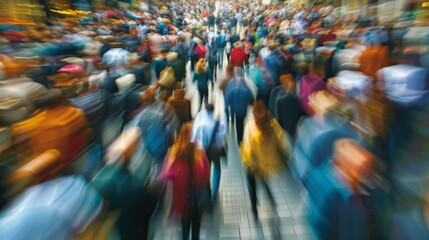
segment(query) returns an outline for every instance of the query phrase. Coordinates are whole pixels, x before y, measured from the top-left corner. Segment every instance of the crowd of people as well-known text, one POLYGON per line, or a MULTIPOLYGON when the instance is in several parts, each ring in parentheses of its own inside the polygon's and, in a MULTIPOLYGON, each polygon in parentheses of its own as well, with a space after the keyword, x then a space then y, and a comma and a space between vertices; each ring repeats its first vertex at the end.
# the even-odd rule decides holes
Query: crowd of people
MULTIPOLYGON (((76 23, 67 23, 57 19, 31 27, 1 27, 0 88, 17 83, 13 76, 22 75, 50 89, 61 89, 63 98, 75 106, 101 100, 105 95, 94 95, 84 103, 76 98, 100 89, 114 97, 105 114, 110 123, 104 123, 99 110, 83 110, 93 130, 95 142, 99 144, 107 166, 118 160, 117 151, 123 151, 121 170, 104 170, 91 181, 102 197, 110 203, 106 209, 122 211, 115 224, 122 239, 151 239, 150 225, 160 206, 165 207, 166 192, 171 191, 170 216, 182 220, 182 239, 199 239, 202 214, 218 203, 222 164, 231 144, 238 144, 240 157, 246 174, 252 213, 258 219, 257 182, 265 189, 273 209, 277 206, 267 179, 287 171, 294 176, 309 206, 309 221, 318 239, 425 239, 429 237, 428 188, 429 155, 425 147, 429 140, 427 124, 428 106, 428 36, 417 32, 429 32, 426 23, 408 19, 382 24, 373 19, 353 19, 342 16, 332 7, 316 6, 289 8, 286 3, 263 5, 259 2, 245 1, 235 2, 155 1, 145 10, 95 10, 92 18, 86 18, 76 23), (151 165, 142 178, 133 167, 134 151, 151 165), (218 107, 212 93, 217 87, 223 95, 225 105, 220 116, 215 111, 218 107), (198 92, 197 115, 192 114, 192 99, 188 91, 194 84, 198 92), (235 128, 235 140, 227 141, 228 128, 235 128), (124 138, 114 141, 122 130, 124 138), (137 138, 142 141, 136 148, 137 138)), ((13 112, 0 108, 1 125, 12 126, 17 123, 6 117, 13 112)), ((37 100, 36 108, 52 99, 37 100)), ((0 235, 8 233, 0 226, 0 235)))

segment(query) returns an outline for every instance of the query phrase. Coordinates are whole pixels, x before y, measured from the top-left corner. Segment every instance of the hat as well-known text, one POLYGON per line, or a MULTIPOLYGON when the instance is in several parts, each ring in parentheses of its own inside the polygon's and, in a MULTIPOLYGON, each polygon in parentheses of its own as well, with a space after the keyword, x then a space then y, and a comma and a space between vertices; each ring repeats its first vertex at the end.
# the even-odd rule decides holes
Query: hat
POLYGON ((385 92, 389 99, 396 103, 400 105, 407 106, 416 106, 427 103, 426 98, 428 93, 426 80, 427 80, 428 71, 427 69, 410 65, 401 65, 403 64, 383 68, 376 73, 384 80, 385 86, 385 92))
POLYGON ((175 80, 174 71, 172 67, 167 67, 161 72, 160 76, 159 81, 158 81, 161 86, 166 87, 171 87, 175 84, 175 80))
POLYGON ((82 66, 74 64, 69 64, 63 67, 58 70, 59 73, 68 73, 74 75, 76 75, 84 73, 84 68, 82 66))
POLYGON ((70 57, 68 58, 62 59, 61 62, 64 62, 70 64, 78 65, 82 67, 85 67, 85 62, 82 58, 74 57, 70 57))
POLYGON ((126 74, 116 79, 115 82, 117 86, 119 91, 121 91, 129 89, 133 86, 136 81, 136 78, 134 74, 126 74))
POLYGON ((196 65, 196 72, 200 74, 201 73, 205 72, 206 70, 205 62, 203 58, 201 59, 200 59, 196 65))
POLYGON ((178 53, 174 52, 170 52, 166 57, 168 62, 173 62, 177 60, 178 58, 178 53))

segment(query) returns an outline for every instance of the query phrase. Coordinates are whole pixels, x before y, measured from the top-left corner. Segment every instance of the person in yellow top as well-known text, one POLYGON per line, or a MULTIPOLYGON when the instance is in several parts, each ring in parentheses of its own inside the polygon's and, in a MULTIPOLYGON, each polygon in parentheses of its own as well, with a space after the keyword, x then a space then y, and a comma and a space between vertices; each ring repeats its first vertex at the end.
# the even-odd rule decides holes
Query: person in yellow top
POLYGON ((266 181, 267 178, 283 170, 285 165, 284 162, 288 158, 290 151, 290 146, 285 135, 283 130, 275 118, 273 118, 263 102, 259 100, 253 104, 253 111, 254 119, 249 121, 245 128, 243 139, 240 150, 242 161, 247 173, 247 177, 249 188, 249 192, 253 214, 256 218, 258 215, 257 209, 256 188, 256 179, 262 183, 266 190, 272 205, 275 209, 275 202, 266 181))

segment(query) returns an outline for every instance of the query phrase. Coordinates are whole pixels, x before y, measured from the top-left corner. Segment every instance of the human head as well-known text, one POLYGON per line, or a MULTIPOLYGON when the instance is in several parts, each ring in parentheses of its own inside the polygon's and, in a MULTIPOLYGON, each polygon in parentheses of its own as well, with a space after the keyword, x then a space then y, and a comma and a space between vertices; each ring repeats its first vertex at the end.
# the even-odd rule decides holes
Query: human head
POLYGON ((205 67, 205 63, 203 58, 199 60, 196 65, 196 72, 200 74, 206 71, 205 67))
POLYGON ((272 118, 270 113, 265 105, 265 103, 260 100, 257 100, 253 105, 253 112, 254 118, 256 125, 261 132, 267 132, 269 129, 270 123, 272 118))
POLYGON ((312 109, 313 113, 320 116, 325 114, 339 103, 338 99, 333 95, 327 91, 326 90, 322 90, 312 94, 309 97, 309 104, 312 109))
POLYGON ((362 183, 369 179, 373 172, 375 160, 374 156, 369 152, 360 144, 356 141, 352 139, 347 138, 343 138, 336 141, 334 145, 334 149, 333 160, 335 165, 345 174, 348 179, 348 184, 352 184, 362 183))
POLYGON ((295 79, 294 78, 292 74, 285 74, 287 75, 282 75, 279 80, 283 88, 288 92, 294 92, 296 87, 295 79))

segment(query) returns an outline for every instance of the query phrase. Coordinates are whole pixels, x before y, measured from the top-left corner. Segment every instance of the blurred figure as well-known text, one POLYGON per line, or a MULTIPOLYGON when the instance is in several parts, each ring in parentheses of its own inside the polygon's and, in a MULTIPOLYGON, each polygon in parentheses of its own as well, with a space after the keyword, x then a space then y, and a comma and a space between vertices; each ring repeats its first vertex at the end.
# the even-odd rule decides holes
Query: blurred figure
POLYGON ((223 61, 225 49, 227 42, 226 36, 225 35, 223 31, 222 32, 218 31, 215 41, 216 46, 217 50, 217 57, 218 67, 221 68, 223 67, 223 61))
POLYGON ((253 68, 249 68, 248 71, 248 76, 254 83, 258 89, 256 99, 261 100, 262 100, 268 107, 270 94, 274 86, 274 83, 270 76, 261 59, 262 58, 258 58, 253 68))
MULTIPOLYGON (((298 128, 296 133, 297 137, 296 141, 295 141, 293 157, 291 163, 292 169, 298 180, 305 184, 309 172, 315 164, 315 160, 311 153, 319 151, 319 148, 314 148, 313 144, 316 138, 322 134, 338 126, 335 120, 334 108, 339 104, 338 99, 326 91, 320 91, 310 96, 310 104, 313 108, 314 115, 310 117, 305 118, 299 122, 298 128)), ((319 147, 325 148, 328 150, 333 148, 323 144, 319 147)))
POLYGON ((227 87, 229 83, 233 78, 234 76, 234 68, 232 64, 228 63, 225 74, 221 81, 219 83, 219 88, 222 90, 224 97, 226 94, 227 87))
POLYGON ((145 97, 146 103, 142 110, 135 117, 138 121, 138 125, 142 131, 142 139, 145 145, 145 149, 149 154, 152 159, 153 164, 157 165, 159 171, 162 166, 164 158, 169 148, 173 142, 178 130, 178 126, 179 124, 174 109, 167 104, 154 97, 153 92, 149 91, 145 97))
POLYGON ((206 65, 204 59, 205 58, 203 58, 198 61, 194 74, 193 79, 194 82, 197 81, 197 86, 200 98, 200 103, 199 107, 201 107, 204 99, 205 99, 206 103, 208 100, 208 82, 211 81, 213 85, 213 80, 212 75, 210 69, 206 69, 206 65))
POLYGON ((206 47, 204 42, 203 40, 199 40, 198 43, 198 45, 196 46, 194 51, 198 54, 197 55, 196 61, 199 62, 200 59, 205 59, 206 55, 208 51, 207 47, 206 47))
POLYGON ((217 63, 218 65, 217 54, 218 54, 217 49, 215 46, 214 40, 209 47, 208 50, 208 54, 207 59, 209 68, 212 75, 213 82, 217 80, 217 63))
POLYGON ((395 208, 400 209, 415 206, 421 206, 429 192, 427 186, 429 179, 429 150, 425 147, 429 142, 428 121, 429 111, 428 106, 429 98, 427 82, 428 73, 428 69, 407 65, 397 65, 381 69, 378 74, 385 84, 385 91, 386 95, 392 103, 393 113, 389 131, 387 150, 388 156, 388 173, 391 178, 393 190, 393 197, 395 208))
POLYGON ((144 62, 151 63, 153 58, 154 53, 149 41, 147 38, 142 38, 141 43, 141 44, 137 49, 137 51, 141 57, 142 61, 144 62))
POLYGON ((313 169, 312 177, 308 179, 307 186, 309 194, 311 210, 312 211, 311 220, 313 226, 319 239, 357 239, 361 240, 372 239, 380 239, 377 230, 379 228, 375 213, 376 213, 377 207, 372 194, 371 180, 373 173, 375 160, 372 154, 355 141, 347 138, 338 140, 335 144, 333 158, 329 163, 319 168, 313 169))
POLYGON ((219 187, 221 175, 221 169, 220 158, 225 156, 225 140, 227 127, 227 123, 225 115, 219 120, 215 118, 214 113, 214 108, 212 104, 207 104, 205 109, 198 113, 195 119, 192 134, 192 140, 198 143, 205 149, 208 158, 211 164, 213 164, 213 170, 211 190, 211 197, 212 203, 216 203, 216 199, 219 187))
POLYGON ((179 54, 176 52, 170 52, 167 56, 167 66, 171 66, 172 67, 174 71, 174 75, 177 81, 182 83, 186 76, 186 68, 185 61, 181 58, 179 58, 179 54))
POLYGON ((248 65, 249 63, 250 55, 252 52, 253 47, 253 43, 250 41, 248 36, 246 36, 243 42, 243 45, 244 51, 246 55, 246 61, 248 65))
POLYGON ((326 85, 323 79, 324 78, 325 66, 324 57, 316 57, 310 65, 308 74, 304 75, 299 83, 299 97, 306 113, 306 114, 311 115, 313 114, 312 109, 309 104, 309 96, 317 91, 326 89, 326 85))
POLYGON ((152 63, 153 68, 155 72, 156 79, 159 79, 160 76, 162 71, 167 67, 167 60, 166 56, 168 52, 166 49, 161 49, 159 54, 157 55, 152 63))
POLYGON ((231 53, 230 60, 234 67, 235 68, 245 68, 243 67, 247 65, 247 57, 245 52, 243 48, 243 44, 240 42, 238 41, 234 43, 234 47, 231 51, 231 53))
POLYGON ((280 81, 281 85, 277 87, 271 92, 270 101, 270 110, 273 115, 278 121, 284 130, 288 133, 291 138, 294 138, 298 122, 305 114, 305 113, 299 98, 295 93, 296 89, 296 84, 292 74, 280 76, 280 81))
POLYGON ((428 212, 429 206, 428 197, 426 197, 425 201, 422 205, 418 205, 403 209, 400 210, 394 213, 392 219, 393 224, 391 230, 392 230, 391 239, 394 240, 402 240, 400 239, 415 240, 426 239, 429 235, 429 210, 428 212))
POLYGON ((240 149, 243 164, 246 170, 252 210, 253 214, 257 217, 258 215, 257 206, 256 183, 256 179, 262 183, 267 192, 268 196, 273 208, 275 208, 275 202, 271 192, 266 181, 267 178, 282 171, 286 159, 288 158, 290 151, 287 147, 286 138, 283 131, 278 123, 271 115, 263 102, 258 100, 253 104, 253 111, 254 119, 247 123, 242 143, 240 149))
POLYGON ((206 155, 203 149, 198 146, 198 144, 190 141, 191 135, 192 125, 189 122, 181 127, 179 135, 171 149, 169 151, 163 168, 159 177, 161 180, 166 181, 172 184, 173 198, 171 212, 172 217, 180 218, 182 222, 182 239, 188 239, 192 228, 191 239, 199 239, 200 225, 202 214, 208 199, 208 189, 210 169, 206 155))
POLYGON ((279 44, 277 40, 269 40, 268 43, 268 48, 265 50, 267 55, 266 56, 262 56, 264 60, 266 66, 271 78, 276 86, 279 84, 279 79, 281 75, 286 74, 290 72, 288 64, 288 56, 281 51, 277 49, 279 44))
POLYGON ((191 113, 191 102, 189 99, 185 98, 185 89, 178 89, 174 90, 173 95, 168 99, 167 103, 171 105, 174 109, 176 113, 178 119, 180 123, 180 126, 185 123, 192 120, 191 113))
POLYGON ((246 117, 247 113, 247 108, 253 103, 254 99, 254 95, 244 81, 243 76, 236 76, 228 85, 225 98, 225 111, 227 116, 230 117, 230 121, 235 119, 236 125, 236 135, 238 144, 240 144, 242 140, 243 136, 244 126, 244 121, 246 117))
POLYGON ((370 76, 374 79, 376 79, 376 72, 380 69, 389 65, 389 58, 388 53, 389 51, 387 46, 383 46, 380 41, 378 35, 375 33, 371 33, 368 37, 366 44, 367 46, 365 50, 364 50, 359 58, 360 68, 361 72, 366 75, 370 76))

